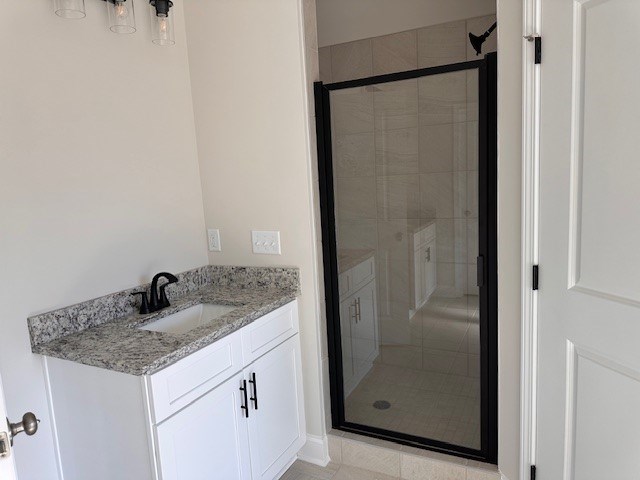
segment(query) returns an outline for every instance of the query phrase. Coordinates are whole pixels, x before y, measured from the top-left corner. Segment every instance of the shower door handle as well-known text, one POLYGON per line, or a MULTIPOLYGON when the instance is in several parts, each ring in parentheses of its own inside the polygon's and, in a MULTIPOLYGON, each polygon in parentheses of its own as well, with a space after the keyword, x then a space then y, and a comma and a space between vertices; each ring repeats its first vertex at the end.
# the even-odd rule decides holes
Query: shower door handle
POLYGON ((482 256, 478 256, 477 259, 477 286, 480 287, 484 287, 485 272, 484 257, 482 256))

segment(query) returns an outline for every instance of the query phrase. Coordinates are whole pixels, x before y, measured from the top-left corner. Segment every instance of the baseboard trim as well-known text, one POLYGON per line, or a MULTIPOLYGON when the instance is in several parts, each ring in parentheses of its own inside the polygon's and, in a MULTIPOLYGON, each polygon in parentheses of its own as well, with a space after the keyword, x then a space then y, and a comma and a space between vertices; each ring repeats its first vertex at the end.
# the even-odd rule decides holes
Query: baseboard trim
POLYGON ((330 460, 328 452, 328 439, 326 435, 322 436, 312 435, 307 433, 307 441, 298 454, 298 459, 316 465, 323 467, 327 466, 330 460))

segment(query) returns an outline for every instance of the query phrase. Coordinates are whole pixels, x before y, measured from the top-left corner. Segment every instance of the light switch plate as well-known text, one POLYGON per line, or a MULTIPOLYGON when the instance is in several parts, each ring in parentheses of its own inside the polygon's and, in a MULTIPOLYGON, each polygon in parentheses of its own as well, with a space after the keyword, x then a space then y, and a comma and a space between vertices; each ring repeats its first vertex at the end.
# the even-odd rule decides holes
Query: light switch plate
POLYGON ((252 237, 253 253, 261 254, 281 255, 280 232, 278 231, 252 231, 252 237))
POLYGON ((221 252, 221 242, 219 229, 208 229, 207 231, 208 239, 208 243, 209 251, 214 252, 221 252))

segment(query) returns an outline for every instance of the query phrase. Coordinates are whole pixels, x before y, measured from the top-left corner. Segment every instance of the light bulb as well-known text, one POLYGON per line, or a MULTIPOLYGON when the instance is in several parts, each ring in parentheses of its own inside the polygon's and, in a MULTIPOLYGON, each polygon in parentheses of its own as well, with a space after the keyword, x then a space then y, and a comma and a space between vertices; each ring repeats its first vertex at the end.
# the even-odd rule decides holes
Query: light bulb
POLYGON ((127 18, 129 14, 129 12, 126 6, 123 2, 116 2, 115 7, 115 13, 117 18, 121 20, 127 18))
POLYGON ((168 25, 167 18, 165 17, 159 17, 159 30, 161 34, 166 35, 168 29, 168 25))
POLYGON ((109 18, 109 24, 111 31, 117 33, 130 34, 136 32, 134 7, 133 0, 107 0, 107 7, 109 18))
POLYGON ((150 5, 151 24, 152 26, 152 40, 154 44, 167 46, 176 44, 175 43, 173 19, 169 15, 169 9, 172 5, 172 2, 164 0, 154 0, 150 5))

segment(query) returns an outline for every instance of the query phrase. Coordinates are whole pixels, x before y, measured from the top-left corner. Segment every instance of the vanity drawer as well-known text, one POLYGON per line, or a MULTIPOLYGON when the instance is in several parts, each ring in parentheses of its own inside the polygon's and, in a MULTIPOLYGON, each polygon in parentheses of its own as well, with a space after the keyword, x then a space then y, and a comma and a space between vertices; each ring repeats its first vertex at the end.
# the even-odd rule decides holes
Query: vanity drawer
POLYGON ((238 372, 243 369, 242 354, 242 339, 240 330, 229 335, 150 376, 149 378, 151 409, 154 423, 159 423, 238 372))
POLYGON ((297 301, 293 301, 253 322, 242 329, 242 341, 244 364, 246 366, 270 350, 295 334, 299 332, 298 321, 298 312, 297 301))
POLYGON ((350 289, 350 293, 355 291, 365 284, 372 280, 375 276, 375 270, 374 257, 371 257, 354 267, 349 271, 350 275, 351 282, 350 289))

